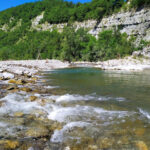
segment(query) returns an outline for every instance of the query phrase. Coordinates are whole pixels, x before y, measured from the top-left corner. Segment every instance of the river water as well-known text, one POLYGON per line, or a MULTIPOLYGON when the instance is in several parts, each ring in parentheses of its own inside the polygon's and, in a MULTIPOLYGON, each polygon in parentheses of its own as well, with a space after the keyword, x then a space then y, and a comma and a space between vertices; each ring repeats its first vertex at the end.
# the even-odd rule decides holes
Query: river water
MULTIPOLYGON (((34 114, 38 119, 47 118, 50 120, 59 122, 63 126, 59 129, 55 129, 54 132, 46 142, 48 148, 54 150, 105 150, 147 150, 150 146, 150 71, 146 70, 142 72, 112 71, 105 71, 93 68, 81 68, 75 68, 61 69, 45 72, 42 78, 47 81, 40 87, 50 89, 46 94, 34 93, 39 99, 46 99, 46 103, 43 105, 36 101, 30 102, 29 98, 33 93, 29 93, 21 92, 11 93, 0 99, 0 102, 5 102, 5 105, 0 106, 0 139, 15 138, 25 141, 29 129, 37 128, 38 123, 32 121, 36 118, 32 119, 29 115, 34 114), (13 115, 17 112, 22 112, 23 115, 13 115), (44 114, 40 112, 39 110, 44 111, 44 114)), ((30 143, 32 150, 46 150, 43 148, 33 148, 32 143, 35 142, 28 139, 26 143, 30 143)), ((16 150, 23 150, 19 148, 16 150)))
POLYGON ((48 85, 52 86, 57 87, 55 90, 56 94, 61 91, 61 94, 55 95, 51 96, 51 98, 56 100, 57 105, 54 109, 49 115, 49 119, 56 120, 65 124, 62 130, 56 130, 51 139, 51 142, 58 143, 67 143, 71 146, 72 145, 76 145, 82 149, 86 148, 90 144, 102 149, 137 149, 140 147, 140 143, 144 147, 150 147, 150 71, 138 72, 109 71, 103 71, 98 69, 88 68, 72 68, 70 69, 65 69, 55 70, 48 73, 46 77, 48 80, 48 85))

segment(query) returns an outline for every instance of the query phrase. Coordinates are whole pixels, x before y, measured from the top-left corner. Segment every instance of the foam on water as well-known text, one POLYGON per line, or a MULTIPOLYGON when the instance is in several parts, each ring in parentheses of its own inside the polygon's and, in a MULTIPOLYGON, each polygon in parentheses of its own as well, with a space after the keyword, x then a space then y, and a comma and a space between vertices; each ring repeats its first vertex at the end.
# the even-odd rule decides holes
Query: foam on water
POLYGON ((49 119, 54 120, 61 122, 66 122, 66 123, 74 121, 91 121, 91 118, 95 118, 95 120, 99 120, 99 119, 108 121, 109 119, 110 121, 114 119, 114 117, 123 117, 127 115, 129 113, 125 111, 108 111, 101 108, 90 106, 83 106, 77 105, 73 107, 63 107, 63 106, 59 104, 59 102, 64 101, 73 101, 78 100, 76 101, 83 100, 90 100, 94 99, 95 95, 84 95, 86 96, 78 95, 72 95, 68 94, 60 96, 50 96, 50 98, 56 99, 56 102, 58 103, 48 103, 44 106, 42 106, 37 102, 32 102, 28 101, 30 95, 15 93, 11 94, 9 94, 0 100, 1 101, 5 101, 5 102, 4 106, 0 107, 0 113, 1 115, 6 114, 13 115, 14 112, 22 112, 25 114, 30 114, 34 110, 39 109, 45 112, 47 115, 49 119))
POLYGON ((54 107, 52 112, 49 112, 48 118, 52 120, 55 120, 61 122, 67 122, 79 120, 87 121, 91 121, 91 118, 94 118, 98 120, 100 119, 105 121, 107 120, 111 120, 115 117, 116 117, 120 118, 128 115, 128 112, 126 111, 108 111, 101 108, 89 106, 83 106, 77 105, 73 107, 64 107, 58 106, 60 107, 54 107))
POLYGON ((8 124, 4 122, 0 122, 0 127, 6 127, 8 124))
POLYGON ((5 97, 1 99, 0 100, 1 101, 5 101, 5 105, 2 107, 0 107, 0 114, 6 114, 10 113, 11 114, 15 112, 20 111, 28 114, 31 111, 36 108, 38 109, 40 108, 37 102, 33 102, 25 101, 29 96, 25 95, 26 96, 14 93, 13 94, 9 94, 5 97))
POLYGON ((74 129, 74 127, 85 127, 91 125, 90 123, 78 121, 79 122, 72 122, 68 123, 60 130, 55 130, 54 133, 51 138, 50 141, 54 143, 58 143, 63 141, 64 139, 64 133, 71 132, 69 131, 74 129))
POLYGON ((59 86, 44 86, 44 88, 48 89, 52 89, 59 88, 59 86))
POLYGON ((90 100, 101 101, 115 100, 117 101, 124 101, 127 99, 120 97, 115 98, 113 97, 98 96, 95 94, 85 95, 71 94, 64 94, 66 95, 61 95, 57 96, 55 95, 48 97, 51 99, 57 100, 55 101, 58 102, 67 101, 65 102, 74 101, 83 101, 81 100, 86 101, 90 100))
POLYGON ((140 108, 139 107, 139 112, 146 117, 146 118, 150 120, 150 113, 149 113, 146 111, 140 108))

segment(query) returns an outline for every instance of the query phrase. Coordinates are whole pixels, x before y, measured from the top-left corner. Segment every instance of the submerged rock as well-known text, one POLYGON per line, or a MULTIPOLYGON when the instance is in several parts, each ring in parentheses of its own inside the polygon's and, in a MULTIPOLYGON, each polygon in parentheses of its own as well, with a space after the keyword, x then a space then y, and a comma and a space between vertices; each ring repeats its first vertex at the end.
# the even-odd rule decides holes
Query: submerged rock
POLYGON ((100 145, 100 148, 103 149, 107 149, 112 147, 114 143, 114 140, 109 138, 105 138, 99 141, 100 145))
POLYGON ((24 88, 20 88, 21 91, 30 92, 32 91, 32 89, 27 87, 22 87, 24 88))
POLYGON ((7 88, 7 90, 11 90, 18 89, 18 87, 14 85, 9 85, 7 88))
POLYGON ((6 150, 14 150, 19 146, 19 142, 18 141, 4 140, 0 140, 0 149, 1 147, 4 148, 6 150))
POLYGON ((49 131, 46 127, 38 125, 38 126, 33 127, 28 129, 26 133, 25 132, 25 136, 30 137, 37 138, 41 137, 45 137, 50 136, 50 132, 49 131))
POLYGON ((137 146, 138 150, 148 150, 148 148, 146 144, 144 143, 146 142, 141 141, 137 141, 136 144, 136 148, 137 146))
POLYGON ((50 131, 59 130, 61 130, 63 128, 62 124, 58 123, 59 122, 55 122, 49 127, 50 131))
POLYGON ((34 81, 38 81, 36 80, 39 78, 35 77, 30 78, 34 81))
POLYGON ((141 136, 144 135, 145 131, 145 128, 137 128, 136 130, 135 128, 135 133, 137 136, 141 136))
POLYGON ((98 147, 95 145, 89 145, 88 148, 88 150, 98 150, 98 147))
POLYGON ((8 83, 12 83, 15 84, 16 82, 16 80, 14 79, 12 79, 8 81, 8 83))
POLYGON ((4 106, 6 102, 4 101, 0 101, 0 107, 4 106))
POLYGON ((47 99, 41 99, 39 102, 39 103, 41 106, 45 106, 47 101, 45 100, 47 99))
POLYGON ((23 112, 15 112, 14 115, 16 117, 22 117, 24 115, 23 112))
POLYGON ((32 102, 36 100, 38 98, 35 96, 30 96, 30 101, 32 102))

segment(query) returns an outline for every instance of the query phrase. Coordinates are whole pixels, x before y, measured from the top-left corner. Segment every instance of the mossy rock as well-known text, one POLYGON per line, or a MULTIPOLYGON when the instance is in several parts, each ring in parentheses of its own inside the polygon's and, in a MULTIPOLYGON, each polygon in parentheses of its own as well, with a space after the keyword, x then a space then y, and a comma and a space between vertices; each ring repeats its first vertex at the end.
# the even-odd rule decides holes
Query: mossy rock
POLYGON ((18 146, 19 148, 19 142, 18 141, 4 140, 0 140, 0 146, 1 146, 6 150, 15 150, 18 146))
POLYGON ((134 131, 136 136, 140 136, 144 135, 145 131, 145 128, 136 128, 138 129, 134 129, 136 130, 134 131))
POLYGON ((20 88, 21 91, 27 92, 31 92, 32 90, 33 89, 26 87, 20 88))
POLYGON ((31 137, 35 138, 46 137, 50 136, 50 133, 48 129, 44 126, 41 126, 39 125, 28 129, 26 133, 25 134, 26 137, 31 137))
POLYGON ((12 79, 11 79, 7 82, 9 83, 16 84, 16 80, 12 79))
POLYGON ((15 112, 14 115, 16 117, 23 117, 24 113, 23 115, 23 112, 15 112))
POLYGON ((28 82, 22 79, 17 80, 13 79, 12 79, 8 81, 8 83, 17 84, 18 85, 22 85, 27 83, 28 82))
POLYGON ((137 146, 138 150, 148 150, 148 148, 144 141, 137 141, 136 144, 136 148, 137 146))
POLYGON ((30 96, 30 101, 32 102, 37 100, 37 97, 35 96, 30 96))

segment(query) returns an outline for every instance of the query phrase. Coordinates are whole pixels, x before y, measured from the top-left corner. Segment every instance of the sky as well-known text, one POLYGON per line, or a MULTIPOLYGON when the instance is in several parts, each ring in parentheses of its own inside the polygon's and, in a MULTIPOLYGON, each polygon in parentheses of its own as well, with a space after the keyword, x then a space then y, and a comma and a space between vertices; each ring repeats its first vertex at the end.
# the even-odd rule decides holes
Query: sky
MULTIPOLYGON (((15 6, 23 4, 29 2, 33 2, 37 0, 0 0, 0 11, 4 10, 11 7, 15 7, 15 6)), ((83 2, 88 2, 91 0, 66 0, 69 1, 73 1, 74 3, 78 2, 85 3, 83 2)))

